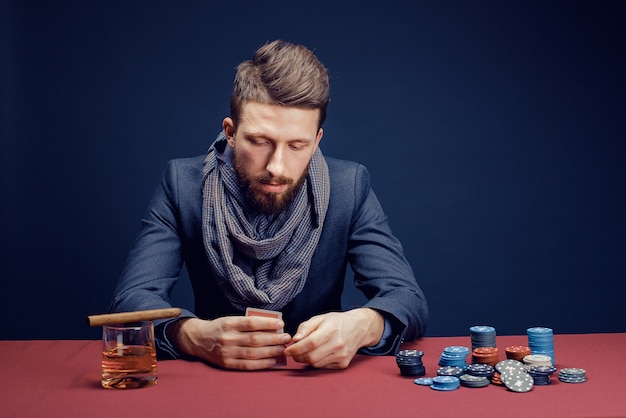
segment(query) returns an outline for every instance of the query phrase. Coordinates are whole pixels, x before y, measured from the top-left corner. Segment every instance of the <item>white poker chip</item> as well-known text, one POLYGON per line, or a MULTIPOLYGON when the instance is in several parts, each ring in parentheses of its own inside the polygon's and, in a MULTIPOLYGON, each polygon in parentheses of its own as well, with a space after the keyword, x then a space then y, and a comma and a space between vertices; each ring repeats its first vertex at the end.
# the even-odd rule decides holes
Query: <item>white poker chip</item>
POLYGON ((552 359, 551 357, 547 355, 537 354, 530 354, 532 355, 528 355, 523 358, 523 363, 527 365, 534 366, 534 365, 541 366, 551 366, 552 364, 552 359))

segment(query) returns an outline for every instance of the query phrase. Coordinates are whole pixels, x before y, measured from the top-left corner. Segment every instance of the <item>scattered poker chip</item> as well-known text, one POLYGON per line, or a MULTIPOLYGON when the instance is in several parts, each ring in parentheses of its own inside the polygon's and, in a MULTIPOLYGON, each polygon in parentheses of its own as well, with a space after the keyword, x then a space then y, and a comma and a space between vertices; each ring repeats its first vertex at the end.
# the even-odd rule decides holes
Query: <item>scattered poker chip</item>
POLYGON ((432 378, 422 377, 414 380, 414 383, 418 385, 426 386, 430 386, 433 382, 433 380, 432 378))
POLYGON ((586 375, 586 370, 579 368, 564 368, 559 370, 558 378, 561 382, 570 383, 582 383, 587 380, 586 375))
POLYGON ((498 362, 495 366, 495 369, 502 374, 511 371, 524 371, 524 364, 516 360, 509 359, 498 362))
POLYGON ((521 393, 531 391, 534 385, 534 381, 533 377, 524 371, 517 370, 510 373, 501 374, 501 379, 505 386, 510 390, 514 392, 521 393))
POLYGON ((442 391, 450 391, 458 389, 460 386, 460 378, 453 376, 437 376, 432 379, 433 381, 431 385, 430 384, 431 389, 442 391))
POLYGON ((459 377, 460 385, 466 387, 475 388, 479 388, 489 386, 490 382, 488 378, 483 376, 477 376, 465 374, 459 377))
POLYGON ((464 369, 460 367, 450 366, 445 366, 440 368, 437 371, 437 375, 440 376, 453 376, 458 377, 464 374, 464 369))

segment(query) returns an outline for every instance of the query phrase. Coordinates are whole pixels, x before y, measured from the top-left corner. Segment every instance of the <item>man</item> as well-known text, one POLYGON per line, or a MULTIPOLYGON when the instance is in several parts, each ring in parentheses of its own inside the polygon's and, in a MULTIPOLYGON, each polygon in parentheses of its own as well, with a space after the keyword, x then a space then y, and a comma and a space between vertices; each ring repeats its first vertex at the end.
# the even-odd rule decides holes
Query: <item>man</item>
POLYGON ((367 171, 360 164, 323 157, 319 147, 329 96, 328 72, 308 48, 276 40, 261 47, 251 60, 238 65, 231 101, 231 116, 222 120, 223 131, 204 157, 171 160, 154 194, 116 290, 111 311, 128 311, 170 307, 169 296, 184 263, 188 271, 195 296, 195 312, 184 310, 180 319, 155 321, 159 355, 163 357, 195 356, 219 367, 250 370, 275 366, 277 356, 284 355, 317 368, 346 368, 356 353, 394 354, 403 338, 412 339, 423 335, 428 315, 427 304, 397 239, 392 235, 382 208, 371 190, 367 171), (341 294, 348 261, 355 273, 355 283, 369 300, 364 306, 341 313, 341 294), (241 315, 247 307, 281 311, 284 320, 241 315))

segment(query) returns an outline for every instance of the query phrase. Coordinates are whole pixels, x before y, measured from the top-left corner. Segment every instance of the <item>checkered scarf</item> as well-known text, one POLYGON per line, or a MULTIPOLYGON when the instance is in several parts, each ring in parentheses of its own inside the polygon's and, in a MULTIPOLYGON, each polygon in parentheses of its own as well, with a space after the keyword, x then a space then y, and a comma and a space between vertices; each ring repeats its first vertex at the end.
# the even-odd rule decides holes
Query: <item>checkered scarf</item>
POLYGON ((327 164, 319 148, 315 152, 310 163, 307 177, 292 204, 282 213, 275 215, 258 214, 252 217, 245 210, 244 197, 238 185, 237 176, 232 164, 232 153, 222 132, 210 148, 204 161, 203 178, 203 239, 206 252, 219 286, 234 307, 243 310, 249 306, 266 309, 277 310, 285 306, 303 289, 308 273, 312 256, 318 243, 329 202, 330 186, 327 164))

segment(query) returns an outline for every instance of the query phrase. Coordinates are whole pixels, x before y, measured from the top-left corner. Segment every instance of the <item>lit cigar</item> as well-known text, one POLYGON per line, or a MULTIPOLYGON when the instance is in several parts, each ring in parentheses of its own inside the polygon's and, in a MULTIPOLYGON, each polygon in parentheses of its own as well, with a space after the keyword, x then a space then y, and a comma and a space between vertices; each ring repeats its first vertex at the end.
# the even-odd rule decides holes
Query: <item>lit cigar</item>
POLYGON ((120 324, 141 321, 148 321, 152 320, 177 317, 181 315, 181 308, 162 308, 164 309, 145 310, 139 311, 94 315, 88 316, 87 319, 88 325, 92 327, 105 325, 120 324))

